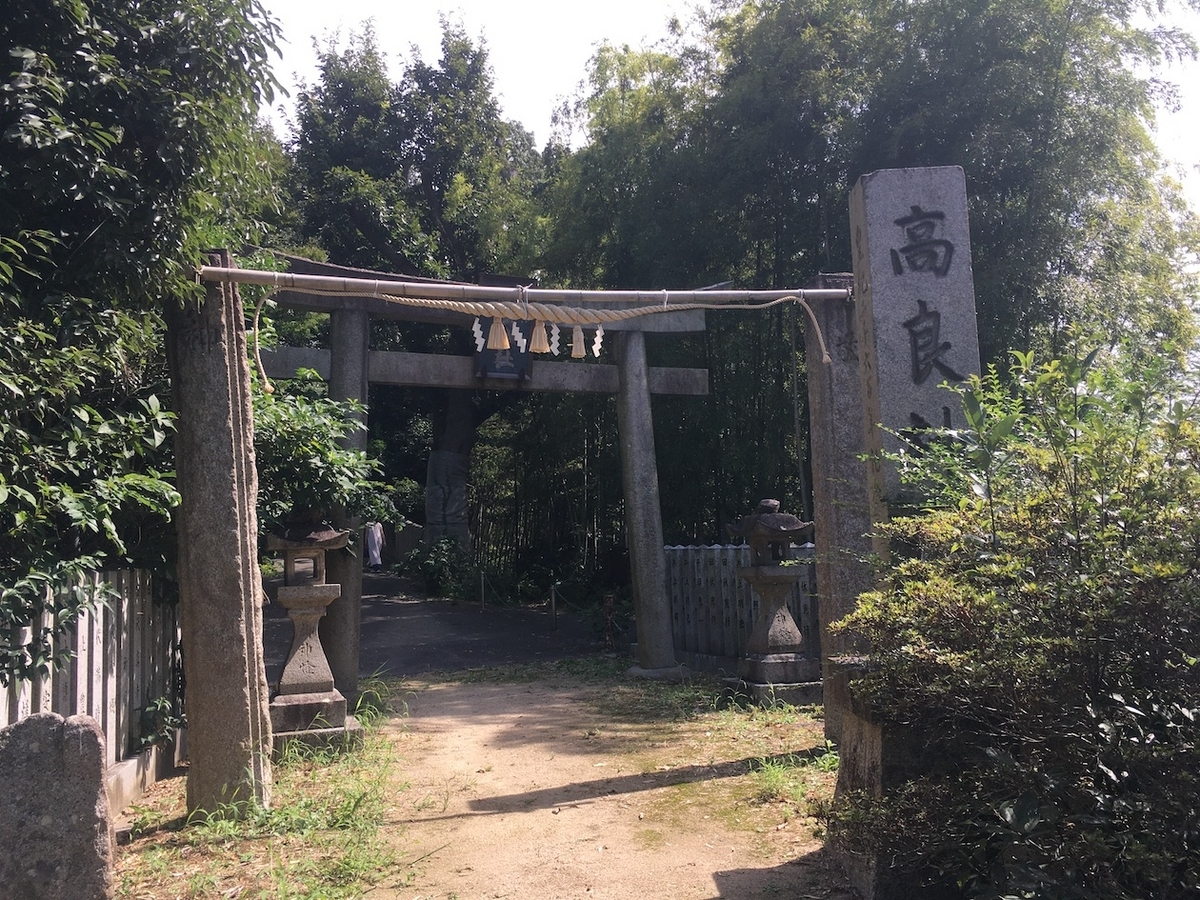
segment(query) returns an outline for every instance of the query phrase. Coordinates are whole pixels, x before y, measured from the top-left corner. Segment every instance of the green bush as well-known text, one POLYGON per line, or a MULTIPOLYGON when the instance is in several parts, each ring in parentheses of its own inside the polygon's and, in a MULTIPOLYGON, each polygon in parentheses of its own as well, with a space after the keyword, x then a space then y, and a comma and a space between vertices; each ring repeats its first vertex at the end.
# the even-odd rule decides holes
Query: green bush
POLYGON ((383 521, 404 521, 390 502, 391 487, 374 480, 381 465, 361 451, 342 447, 341 442, 356 430, 362 430, 363 405, 349 401, 335 401, 326 396, 324 382, 316 372, 301 369, 296 378, 280 383, 272 394, 256 389, 253 395, 256 463, 258 472, 258 517, 261 531, 275 530, 290 521, 322 521, 339 507, 348 515, 383 521))
POLYGON ((853 796, 832 815, 831 830, 852 845, 881 850, 889 863, 976 898, 1179 898, 1200 896, 1200 757, 1196 717, 1200 714, 1200 429, 1194 395, 1177 394, 1178 384, 1150 392, 1157 373, 1140 372, 1136 381, 1078 359, 1035 365, 1031 355, 1016 354, 1013 390, 1003 390, 994 373, 962 393, 968 428, 946 434, 934 453, 900 458, 899 465, 937 501, 924 515, 896 519, 885 528, 897 552, 879 585, 839 627, 861 636, 870 648, 870 670, 854 687, 879 718, 917 734, 927 744, 929 772, 880 800, 853 796))
POLYGON ((476 588, 478 572, 471 561, 469 554, 452 538, 444 538, 433 544, 417 548, 406 556, 401 566, 402 571, 420 576, 423 580, 426 593, 431 596, 459 599, 470 599, 476 588))

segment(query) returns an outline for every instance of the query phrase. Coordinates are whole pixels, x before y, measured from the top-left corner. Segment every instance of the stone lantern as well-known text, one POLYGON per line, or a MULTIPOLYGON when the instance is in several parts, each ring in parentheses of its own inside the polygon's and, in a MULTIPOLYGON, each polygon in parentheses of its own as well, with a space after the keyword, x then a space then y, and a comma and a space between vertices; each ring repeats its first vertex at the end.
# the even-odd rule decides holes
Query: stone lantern
POLYGON ((289 741, 299 740, 311 746, 358 745, 362 740, 363 730, 359 722, 346 712, 346 698, 334 687, 334 679, 318 635, 318 624, 327 606, 340 596, 341 585, 325 583, 325 555, 327 551, 345 548, 350 533, 317 526, 287 530, 282 535, 268 535, 267 548, 282 552, 284 559, 284 585, 279 588, 277 599, 286 608, 294 630, 293 642, 274 697, 269 706, 273 735, 274 750, 278 754, 289 741), (296 562, 302 559, 312 560, 312 574, 298 572, 296 562))
POLYGON ((750 546, 751 565, 738 568, 738 575, 748 582, 761 601, 760 609, 747 641, 743 658, 739 660, 738 675, 748 693, 757 701, 777 699, 798 704, 818 703, 821 699, 820 660, 806 653, 803 647, 803 637, 788 607, 787 601, 796 584, 808 575, 806 565, 792 559, 793 541, 811 528, 813 523, 802 521, 794 515, 779 512, 779 500, 761 500, 754 512, 727 526, 731 535, 744 538, 750 546))

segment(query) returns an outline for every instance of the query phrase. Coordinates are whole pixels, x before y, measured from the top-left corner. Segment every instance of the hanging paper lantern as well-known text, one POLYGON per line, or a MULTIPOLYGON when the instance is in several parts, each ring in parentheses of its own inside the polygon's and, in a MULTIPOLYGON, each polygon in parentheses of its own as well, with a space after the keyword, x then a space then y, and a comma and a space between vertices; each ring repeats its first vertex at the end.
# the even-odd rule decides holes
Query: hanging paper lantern
POLYGON ((530 342, 530 352, 535 353, 549 353, 551 350, 547 335, 546 325, 544 321, 539 320, 534 323, 533 331, 530 342))
POLYGON ((487 348, 491 350, 509 350, 509 341, 500 317, 494 317, 490 326, 487 344, 487 348))

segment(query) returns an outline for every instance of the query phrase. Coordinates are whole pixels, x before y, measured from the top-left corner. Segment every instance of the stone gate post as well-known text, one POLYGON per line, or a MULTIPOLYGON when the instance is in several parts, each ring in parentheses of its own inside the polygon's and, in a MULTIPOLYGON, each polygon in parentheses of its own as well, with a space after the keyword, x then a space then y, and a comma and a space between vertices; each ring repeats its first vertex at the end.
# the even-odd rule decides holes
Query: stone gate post
POLYGON ((633 330, 618 332, 619 389, 617 395, 617 414, 626 520, 637 631, 637 660, 639 668, 650 671, 676 667, 667 583, 662 523, 644 334, 633 330))
MULTIPOLYGON (((850 197, 850 215, 855 285, 855 331, 861 380, 862 432, 867 453, 866 490, 872 526, 885 522, 895 512, 910 512, 921 503, 920 495, 909 495, 884 454, 902 449, 919 454, 930 439, 929 429, 962 425, 962 413, 957 399, 940 385, 960 383, 980 371, 964 173, 960 167, 882 170, 860 178, 850 197)), ((879 798, 929 766, 922 753, 919 737, 876 719, 852 698, 853 665, 836 666, 835 690, 826 694, 827 712, 831 701, 838 707, 840 763, 837 792, 860 791, 879 798)), ((914 900, 932 895, 929 889, 887 869, 877 853, 859 854, 836 844, 832 845, 858 895, 869 900, 914 900)), ((887 541, 872 529, 873 550, 884 560, 888 555, 887 541)))
MULTIPOLYGON (((202 302, 166 303, 167 347, 177 425, 175 440, 177 481, 182 500, 177 516, 180 615, 188 724, 189 771, 186 790, 189 810, 215 811, 225 804, 250 801, 266 805, 270 800, 272 744, 262 638, 262 583, 257 557, 256 477, 249 375, 242 309, 236 284, 209 283, 202 302)), ((231 256, 224 252, 210 256, 209 265, 231 267, 231 256)))
MULTIPOLYGON (((857 652, 845 635, 832 633, 829 626, 852 611, 858 595, 872 586, 870 521, 862 414, 861 383, 855 324, 854 299, 813 302, 812 307, 830 356, 830 363, 823 363, 821 347, 815 329, 805 329, 814 502, 814 536, 826 739, 840 741, 841 711, 846 702, 844 687, 829 660, 857 652)), ((853 276, 848 274, 822 275, 805 288, 853 288, 853 276)))
MULTIPOLYGON (((903 443, 918 453, 930 429, 964 424, 957 399, 940 385, 957 384, 980 372, 980 365, 964 172, 959 166, 885 170, 862 176, 851 193, 850 210, 855 287, 856 331, 862 382, 862 419, 868 459, 869 497, 872 522, 886 522, 892 509, 906 508, 921 499, 905 495, 894 467, 884 463, 883 454, 899 450, 903 443)), ((876 537, 875 550, 886 558, 886 545, 876 537)))
MULTIPOLYGON (((320 624, 320 636, 338 690, 353 704, 358 696, 359 659, 363 562, 362 558, 361 521, 348 517, 342 511, 334 511, 332 524, 339 530, 349 530, 357 536, 351 548, 330 553, 327 559, 327 581, 341 585, 340 595, 328 608, 320 624)), ((368 382, 368 354, 370 323, 368 312, 360 309, 339 309, 331 313, 331 345, 329 391, 330 399, 366 402, 368 382)), ((343 442, 348 449, 366 450, 367 432, 360 430, 352 433, 343 442)))

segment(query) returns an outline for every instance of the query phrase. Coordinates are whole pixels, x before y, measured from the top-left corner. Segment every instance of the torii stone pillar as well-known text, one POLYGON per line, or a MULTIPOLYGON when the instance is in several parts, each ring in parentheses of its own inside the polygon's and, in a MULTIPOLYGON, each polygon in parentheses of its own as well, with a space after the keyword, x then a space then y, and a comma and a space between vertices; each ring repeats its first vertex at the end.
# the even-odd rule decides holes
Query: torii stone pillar
MULTIPOLYGON (((816 329, 805 329, 805 346, 807 362, 814 506, 814 536, 826 739, 839 741, 842 709, 849 701, 845 682, 829 661, 858 652, 845 635, 832 633, 829 626, 852 611, 858 595, 872 586, 870 519, 867 485, 859 361, 855 331, 855 305, 852 299, 813 302, 811 306, 831 360, 825 364, 816 329)), ((852 288, 854 280, 850 274, 820 275, 805 288, 852 288)))
MULTIPOLYGON (((189 738, 188 809, 214 811, 233 802, 269 803, 271 790, 271 733, 262 639, 262 585, 257 559, 256 477, 249 374, 241 303, 235 284, 209 284, 202 302, 166 303, 167 347, 177 425, 175 438, 177 481, 182 500, 177 516, 180 616, 189 738)), ((209 265, 232 266, 228 253, 210 256, 209 265)))
MULTIPOLYGON (((332 525, 339 530, 349 530, 359 536, 351 549, 332 551, 327 558, 327 581, 341 585, 340 596, 332 602, 320 623, 320 636, 338 690, 352 703, 357 699, 362 594, 361 521, 334 510, 332 525)), ((331 339, 331 357, 328 395, 335 400, 354 400, 365 404, 367 397, 368 373, 369 315, 361 309, 340 309, 330 313, 331 339)), ((366 431, 358 430, 347 436, 343 443, 348 449, 365 450, 367 445, 366 431)))
POLYGON ((652 675, 657 670, 677 671, 678 667, 675 658, 669 600, 666 589, 666 566, 644 335, 641 331, 618 331, 619 389, 617 395, 617 416, 628 544, 637 634, 637 661, 641 674, 652 675))

